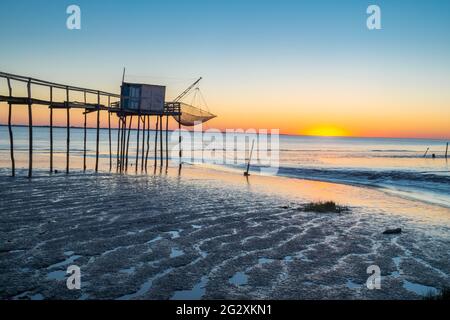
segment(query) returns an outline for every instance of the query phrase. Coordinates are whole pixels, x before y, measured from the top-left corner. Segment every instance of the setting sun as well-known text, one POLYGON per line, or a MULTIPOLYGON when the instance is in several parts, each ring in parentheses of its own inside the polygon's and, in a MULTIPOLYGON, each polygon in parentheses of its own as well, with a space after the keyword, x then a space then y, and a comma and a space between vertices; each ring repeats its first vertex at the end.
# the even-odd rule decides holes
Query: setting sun
POLYGON ((306 135, 315 136, 324 136, 328 137, 339 136, 346 136, 350 135, 348 131, 344 129, 333 126, 317 126, 304 131, 303 133, 306 135))

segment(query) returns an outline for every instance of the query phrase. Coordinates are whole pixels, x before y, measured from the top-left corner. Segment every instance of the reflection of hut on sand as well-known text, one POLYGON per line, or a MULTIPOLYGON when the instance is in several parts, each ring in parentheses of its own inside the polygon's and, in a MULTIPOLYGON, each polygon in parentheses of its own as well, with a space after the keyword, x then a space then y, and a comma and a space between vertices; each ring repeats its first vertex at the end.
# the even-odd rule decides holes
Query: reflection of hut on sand
MULTIPOLYGON (((122 82, 121 95, 102 91, 60 84, 38 79, 0 72, 0 80, 6 80, 7 90, 7 95, 0 95, 0 101, 8 102, 8 124, 10 144, 10 154, 13 177, 15 174, 14 143, 12 127, 12 107, 16 105, 28 105, 29 150, 29 159, 28 176, 32 177, 33 159, 33 123, 32 110, 33 105, 46 106, 50 109, 49 123, 50 137, 50 172, 53 172, 53 109, 66 109, 66 173, 70 170, 70 110, 74 108, 84 109, 84 134, 83 169, 86 170, 86 131, 87 115, 93 112, 97 112, 96 156, 95 171, 98 171, 99 151, 99 133, 101 112, 106 111, 108 116, 109 146, 109 170, 113 169, 113 147, 111 127, 111 114, 116 113, 118 120, 117 141, 115 151, 116 171, 125 172, 128 168, 130 133, 132 129, 133 121, 137 117, 137 145, 135 157, 135 170, 147 171, 150 148, 150 138, 151 116, 155 117, 154 168, 158 167, 158 157, 160 167, 168 166, 168 118, 173 117, 178 123, 179 130, 182 126, 192 126, 196 124, 205 122, 215 117, 212 113, 201 108, 181 101, 192 95, 192 101, 199 97, 205 102, 197 86, 201 78, 195 82, 171 102, 165 102, 165 87, 153 85, 122 82), (14 96, 14 85, 21 86, 26 85, 26 96, 14 96), (40 93, 44 87, 48 90, 47 96, 38 98, 34 93, 34 87, 39 87, 40 93), (163 141, 163 122, 165 116, 165 148, 163 141), (62 101, 55 99, 58 95, 64 97, 62 101), (95 103, 88 100, 94 96, 95 103), (158 155, 158 141, 160 146, 158 155), (76 101, 81 97, 81 101, 76 101)), ((181 142, 181 135, 179 135, 179 157, 182 157, 181 142)))

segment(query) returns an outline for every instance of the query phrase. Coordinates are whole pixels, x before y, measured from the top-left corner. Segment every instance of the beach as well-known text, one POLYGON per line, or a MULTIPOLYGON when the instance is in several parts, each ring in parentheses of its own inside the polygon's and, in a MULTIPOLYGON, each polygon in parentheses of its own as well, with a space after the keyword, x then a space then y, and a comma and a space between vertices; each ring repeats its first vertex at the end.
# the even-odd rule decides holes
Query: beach
MULTIPOLYGON (((178 1, 79 1, 70 4, 53 1, 4 0, 0 6, 2 41, 0 77, 0 302, 13 306, 26 303, 41 306, 53 301, 84 300, 69 312, 99 300, 127 301, 146 308, 145 313, 182 317, 195 316, 298 314, 311 307, 315 315, 324 311, 360 315, 347 301, 411 303, 400 311, 402 315, 425 302, 433 308, 450 297, 450 73, 450 1, 382 1, 370 4, 363 1, 178 1)), ((366 307, 366 313, 394 314, 379 305, 366 307)), ((119 311, 130 314, 123 302, 116 303, 119 311)))
POLYGON ((196 166, 184 165, 180 173, 175 167, 145 174, 92 173, 75 170, 68 175, 61 173, 49 175, 44 169, 37 170, 30 181, 21 168, 17 178, 9 178, 9 168, 0 169, 1 216, 0 233, 0 299, 366 299, 419 299, 450 285, 450 208, 397 196, 379 189, 283 177, 268 177, 253 175, 247 179, 240 174, 196 166), (305 203, 319 201, 333 201, 350 209, 345 213, 319 213, 300 210, 305 203), (66 286, 66 268, 75 264, 81 268, 81 290, 68 290, 66 286), (369 290, 365 284, 368 278, 367 267, 377 264, 381 271, 381 289, 369 290), (382 232, 390 228, 402 228, 402 234, 386 235, 382 232))

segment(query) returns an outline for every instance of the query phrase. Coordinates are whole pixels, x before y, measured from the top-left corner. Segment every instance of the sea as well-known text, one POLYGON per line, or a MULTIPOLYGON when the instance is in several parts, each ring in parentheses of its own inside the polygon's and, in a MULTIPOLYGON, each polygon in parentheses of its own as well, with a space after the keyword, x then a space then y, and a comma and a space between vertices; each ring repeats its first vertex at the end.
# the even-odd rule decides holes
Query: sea
MULTIPOLYGON (((450 170, 449 161, 445 156, 447 140, 434 139, 327 137, 279 135, 276 139, 263 137, 270 142, 265 144, 259 135, 231 134, 205 133, 201 138, 187 131, 182 133, 182 162, 186 165, 195 165, 212 167, 219 169, 245 172, 250 159, 249 173, 254 174, 264 171, 260 170, 269 165, 260 159, 262 154, 269 158, 272 169, 269 174, 301 179, 316 180, 375 188, 403 197, 446 207, 450 207, 450 170), (251 153, 253 140, 256 143, 251 153)), ((49 127, 33 127, 33 168, 46 170, 49 166, 49 127)), ((117 130, 111 129, 111 158, 109 151, 109 129, 100 129, 99 161, 101 170, 109 170, 110 160, 113 172, 116 168, 117 130)), ((16 168, 28 168, 28 127, 14 126, 13 131, 16 168)), ((82 128, 70 128, 70 162, 71 170, 79 170, 83 168, 83 150, 84 132, 82 128)), ((67 128, 53 128, 54 136, 54 169, 63 171, 65 167, 67 128)), ((0 163, 2 175, 8 174, 11 165, 8 126, 0 126, 0 163)), ((94 170, 96 149, 96 129, 88 128, 87 133, 87 146, 86 154, 88 170, 94 170)), ((155 137, 160 144, 161 137, 156 137, 155 131, 151 131, 149 137, 146 133, 144 144, 145 150, 149 145, 148 162, 149 167, 154 165, 155 153, 159 162, 161 154, 160 150, 154 151, 155 137)), ((179 148, 177 132, 168 131, 170 166, 175 166, 179 164, 178 152, 179 148)), ((129 164, 131 168, 135 167, 137 138, 135 130, 130 133, 129 164)), ((139 144, 138 168, 141 168, 142 154, 142 133, 139 144)), ((163 134, 163 145, 167 139, 163 134)))

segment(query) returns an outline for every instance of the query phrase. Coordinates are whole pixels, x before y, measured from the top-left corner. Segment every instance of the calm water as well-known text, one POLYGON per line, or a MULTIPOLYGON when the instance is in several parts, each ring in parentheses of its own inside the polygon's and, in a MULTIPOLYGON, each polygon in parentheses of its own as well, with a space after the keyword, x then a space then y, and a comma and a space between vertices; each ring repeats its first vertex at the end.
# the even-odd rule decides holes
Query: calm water
MULTIPOLYGON (((279 153, 279 168, 275 174, 284 176, 363 185, 385 189, 386 191, 403 196, 450 207, 450 163, 444 158, 446 141, 438 140, 411 139, 350 138, 301 137, 297 136, 280 136, 279 153), (423 156, 428 147, 429 149, 427 157, 423 156), (436 157, 432 158, 433 153, 436 157)), ((234 150, 225 152, 222 144, 211 146, 210 142, 205 142, 210 138, 207 134, 202 146, 201 140, 197 140, 193 147, 187 144, 183 146, 183 162, 199 162, 202 156, 205 163, 233 170, 244 170, 248 152, 234 152, 238 150, 249 150, 250 141, 238 143, 234 150), (228 164, 216 163, 218 158, 237 158, 237 163, 228 164)), ((49 128, 34 128, 35 168, 48 168, 49 138, 49 128)), ((26 127, 13 127, 17 168, 27 168, 28 131, 26 127)), ((71 128, 71 168, 82 169, 83 145, 83 129, 71 128)), ((66 129, 55 128, 54 133, 55 167, 63 170, 65 166, 66 129)), ((0 126, 0 166, 10 167, 9 152, 9 141, 7 127, 0 126)), ((109 153, 108 130, 101 130, 100 139, 100 168, 109 169, 109 153)), ((87 161, 88 168, 93 169, 95 162, 95 140, 96 130, 88 128, 87 161)), ((130 138, 130 164, 134 166, 136 138, 134 131, 130 138)), ((178 134, 169 135, 170 150, 175 149, 173 155, 176 160, 178 134)), ((117 141, 117 131, 112 129, 113 166, 115 164, 115 152, 117 141)), ((258 170, 258 149, 253 155, 252 170, 258 170)), ((148 156, 152 165, 154 152, 152 148, 148 156)), ((154 144, 154 131, 150 137, 150 149, 154 144)))
POLYGON ((384 188, 389 191, 404 196, 443 205, 450 206, 450 178, 449 163, 445 158, 446 141, 437 140, 407 139, 353 138, 292 137, 291 137, 282 137, 281 142, 281 166, 278 174, 297 177, 323 180, 327 181, 359 184, 384 188), (426 149, 430 148, 426 157, 424 157, 426 149), (431 158, 434 153, 436 158, 431 158))

